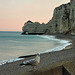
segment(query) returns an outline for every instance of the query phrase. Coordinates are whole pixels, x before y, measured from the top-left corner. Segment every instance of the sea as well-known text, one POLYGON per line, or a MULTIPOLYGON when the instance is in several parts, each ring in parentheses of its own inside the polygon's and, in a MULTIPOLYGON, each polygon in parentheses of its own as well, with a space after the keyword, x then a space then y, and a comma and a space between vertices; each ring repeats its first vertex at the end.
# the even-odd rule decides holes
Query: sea
POLYGON ((0 65, 5 64, 7 61, 9 63, 15 61, 24 59, 22 58, 17 58, 20 56, 30 55, 38 53, 42 54, 41 53, 51 52, 55 51, 59 51, 63 49, 67 46, 71 44, 72 43, 68 43, 70 42, 66 40, 63 40, 55 38, 55 36, 47 35, 21 35, 21 32, 13 31, 0 31, 0 65))

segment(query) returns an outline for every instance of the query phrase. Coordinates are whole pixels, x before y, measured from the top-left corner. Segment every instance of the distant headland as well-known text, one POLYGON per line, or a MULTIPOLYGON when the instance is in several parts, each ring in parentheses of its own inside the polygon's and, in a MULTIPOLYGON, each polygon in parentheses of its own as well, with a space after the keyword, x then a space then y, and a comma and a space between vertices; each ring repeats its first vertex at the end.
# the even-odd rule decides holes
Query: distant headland
POLYGON ((39 22, 34 22, 30 21, 30 20, 26 22, 22 28, 23 31, 22 34, 35 34, 33 35, 37 34, 42 35, 43 34, 58 33, 62 33, 66 35, 66 34, 70 34, 75 35, 75 0, 70 0, 70 2, 66 4, 63 4, 58 7, 57 6, 54 10, 54 13, 52 18, 48 23, 44 24, 45 23, 40 24, 39 22))

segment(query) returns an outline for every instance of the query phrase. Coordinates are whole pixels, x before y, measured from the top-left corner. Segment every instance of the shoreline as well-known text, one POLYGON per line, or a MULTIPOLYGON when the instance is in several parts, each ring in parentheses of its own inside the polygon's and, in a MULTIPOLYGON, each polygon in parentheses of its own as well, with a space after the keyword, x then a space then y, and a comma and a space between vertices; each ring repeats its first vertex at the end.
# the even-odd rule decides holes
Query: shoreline
MULTIPOLYGON (((61 51, 62 49, 66 49, 68 47, 72 44, 71 40, 63 39, 59 39, 52 35, 41 35, 43 36, 38 35, 39 37, 49 39, 47 40, 51 40, 59 42, 61 44, 66 44, 62 46, 59 45, 53 48, 46 50, 42 52, 40 52, 40 54, 52 52, 57 51, 61 51)), ((7 59, 3 60, 0 61, 0 65, 4 65, 4 64, 13 62, 18 61, 24 59, 20 57, 22 56, 18 56, 21 58, 16 57, 18 58, 7 59)), ((21 57, 27 57, 35 55, 35 54, 31 55, 26 55, 21 57)))
MULTIPOLYGON (((67 49, 66 48, 60 51, 50 52, 42 54, 41 55, 41 61, 39 65, 37 66, 36 67, 36 71, 41 70, 39 69, 43 69, 43 67, 54 64, 55 63, 65 61, 72 61, 75 65, 75 60, 74 62, 75 56, 75 36, 70 35, 56 34, 51 34, 54 36, 59 39, 68 39, 72 40, 72 47, 67 49)), ((30 75, 28 72, 29 68, 30 69, 32 68, 30 66, 20 67, 19 64, 26 60, 33 58, 34 56, 30 57, 28 57, 22 60, 17 61, 9 63, 7 63, 3 65, 0 66, 0 71, 1 69, 0 74, 1 75, 21 75, 25 74, 26 75, 30 75)))

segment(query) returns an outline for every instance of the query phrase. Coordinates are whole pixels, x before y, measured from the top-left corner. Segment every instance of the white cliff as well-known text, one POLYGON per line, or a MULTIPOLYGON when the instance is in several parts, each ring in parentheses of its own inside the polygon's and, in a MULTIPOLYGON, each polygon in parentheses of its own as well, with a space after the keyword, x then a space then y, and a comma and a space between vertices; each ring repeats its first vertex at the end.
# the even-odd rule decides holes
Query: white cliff
POLYGON ((57 7, 54 9, 54 13, 52 19, 46 24, 41 24, 37 22, 33 23, 34 22, 29 22, 25 23, 22 30, 24 31, 22 32, 26 32, 26 31, 30 33, 45 33, 43 34, 48 33, 46 34, 53 33, 59 33, 70 34, 75 35, 75 0, 70 0, 70 3, 64 4, 60 5, 62 6, 57 7))

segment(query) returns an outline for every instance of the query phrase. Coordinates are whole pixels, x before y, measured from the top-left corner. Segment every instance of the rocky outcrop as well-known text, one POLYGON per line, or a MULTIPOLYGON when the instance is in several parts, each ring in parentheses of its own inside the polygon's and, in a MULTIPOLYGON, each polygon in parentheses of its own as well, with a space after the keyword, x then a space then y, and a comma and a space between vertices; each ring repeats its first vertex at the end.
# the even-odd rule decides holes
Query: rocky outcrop
POLYGON ((32 34, 44 34, 47 30, 45 29, 48 29, 48 25, 47 25, 43 23, 41 24, 38 22, 27 21, 24 25, 22 29, 23 31, 22 35, 23 34, 27 34, 25 33, 32 34))
POLYGON ((59 7, 55 8, 52 20, 48 22, 48 26, 49 24, 51 29, 50 32, 57 33, 55 32, 61 33, 65 33, 70 27, 70 18, 69 20, 70 12, 70 3, 66 4, 64 4, 59 7))
POLYGON ((51 20, 47 23, 50 27, 49 26, 50 30, 51 34, 53 32, 54 33, 58 33, 71 34, 75 34, 75 17, 74 19, 75 13, 75 9, 74 4, 75 6, 75 1, 73 0, 69 3, 68 4, 64 4, 56 8, 55 8, 52 20, 51 20))
POLYGON ((54 9, 54 13, 52 19, 46 24, 42 23, 44 24, 41 24, 37 22, 34 23, 29 21, 30 22, 25 23, 23 27, 23 32, 36 33, 42 33, 46 34, 53 33, 58 33, 71 34, 75 35, 75 0, 70 0, 70 3, 64 4, 60 5, 62 6, 57 7, 54 9))

